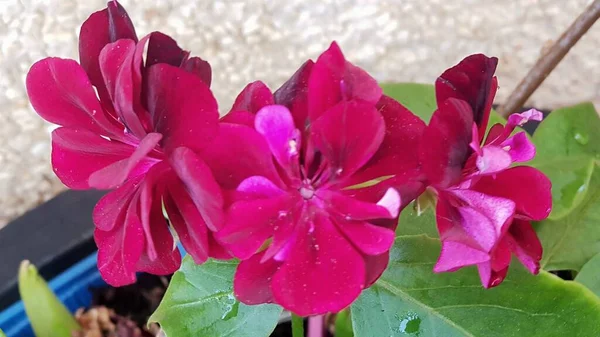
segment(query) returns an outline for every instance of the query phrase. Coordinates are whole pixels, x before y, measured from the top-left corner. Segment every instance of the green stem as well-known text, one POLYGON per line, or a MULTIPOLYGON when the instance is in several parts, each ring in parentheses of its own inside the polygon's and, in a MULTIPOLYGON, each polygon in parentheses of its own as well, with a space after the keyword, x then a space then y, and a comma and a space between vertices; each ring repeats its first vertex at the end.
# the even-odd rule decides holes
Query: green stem
POLYGON ((295 337, 304 337, 304 323, 303 318, 297 315, 292 313, 292 336, 295 337))

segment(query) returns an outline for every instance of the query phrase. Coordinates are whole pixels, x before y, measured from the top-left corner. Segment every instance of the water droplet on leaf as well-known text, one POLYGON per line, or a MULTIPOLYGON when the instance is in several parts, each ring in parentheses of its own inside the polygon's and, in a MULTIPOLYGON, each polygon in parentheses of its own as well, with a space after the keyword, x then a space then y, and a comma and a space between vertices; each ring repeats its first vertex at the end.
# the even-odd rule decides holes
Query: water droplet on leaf
POLYGON ((413 313, 410 313, 402 319, 400 323, 400 327, 399 328, 400 332, 407 334, 414 334, 418 336, 420 331, 421 318, 417 316, 417 315, 413 313))
POLYGON ((589 135, 580 132, 576 132, 574 138, 579 144, 583 145, 587 145, 589 141, 589 135))

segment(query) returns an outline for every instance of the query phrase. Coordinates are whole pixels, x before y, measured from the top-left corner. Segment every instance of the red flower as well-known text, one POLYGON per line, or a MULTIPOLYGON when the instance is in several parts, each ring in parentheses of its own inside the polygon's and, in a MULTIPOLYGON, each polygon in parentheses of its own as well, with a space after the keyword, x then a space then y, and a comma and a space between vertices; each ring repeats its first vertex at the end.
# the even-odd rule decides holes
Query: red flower
POLYGON ((506 126, 495 124, 484 139, 492 103, 497 87, 497 79, 493 76, 498 60, 480 54, 469 56, 457 65, 443 73, 436 83, 436 92, 438 107, 424 133, 420 148, 420 157, 422 168, 430 185, 429 189, 438 196, 436 210, 437 224, 442 242, 442 250, 434 272, 453 271, 468 265, 477 265, 483 285, 487 288, 500 284, 506 275, 512 253, 533 273, 537 274, 542 253, 542 246, 530 224, 530 220, 542 220, 549 215, 551 207, 551 183, 545 175, 536 169, 528 166, 511 167, 512 163, 528 161, 535 156, 535 148, 523 131, 511 136, 514 129, 528 120, 541 120, 542 116, 540 112, 533 110, 510 116, 506 126))
POLYGON ((217 233, 218 238, 241 260, 234 281, 234 292, 243 303, 252 304, 275 302, 300 315, 308 315, 339 311, 353 302, 364 288, 372 284, 385 269, 401 202, 399 193, 394 188, 372 189, 351 187, 357 183, 392 173, 396 167, 387 164, 405 159, 416 167, 416 137, 413 133, 423 129, 423 123, 398 103, 382 95, 376 81, 363 71, 345 60, 338 46, 334 43, 315 63, 308 61, 274 95, 260 82, 249 84, 238 97, 230 113, 224 117, 216 145, 202 152, 222 186, 229 190, 226 226, 217 233), (405 124, 414 126, 402 133, 405 124))
POLYGON ((83 24, 80 39, 81 66, 71 59, 47 58, 34 64, 28 74, 26 84, 31 103, 41 117, 61 126, 52 133, 52 164, 57 175, 66 186, 76 189, 116 189, 101 199, 94 209, 95 239, 99 248, 98 265, 103 278, 112 285, 124 285, 134 282, 137 270, 163 275, 172 273, 179 267, 181 258, 163 214, 163 204, 174 229, 187 250, 199 264, 210 255, 225 256, 210 233, 222 227, 223 217, 221 192, 208 167, 197 153, 216 135, 218 128, 217 104, 209 88, 210 68, 205 62, 180 49, 174 40, 162 33, 151 33, 138 43, 134 29, 125 10, 114 0, 106 9, 95 13, 83 24), (146 64, 141 57, 147 44, 146 64))

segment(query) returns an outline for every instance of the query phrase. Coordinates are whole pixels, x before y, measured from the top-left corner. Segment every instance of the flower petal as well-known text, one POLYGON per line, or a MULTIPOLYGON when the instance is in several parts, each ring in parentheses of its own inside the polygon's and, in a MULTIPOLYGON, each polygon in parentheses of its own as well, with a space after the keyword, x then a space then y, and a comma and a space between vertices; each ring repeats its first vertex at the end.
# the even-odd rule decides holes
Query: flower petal
POLYGON ((163 33, 155 31, 150 34, 148 42, 145 67, 149 67, 158 63, 165 63, 179 68, 189 53, 186 52, 179 47, 174 39, 163 33))
POLYGON ((162 138, 162 135, 157 133, 149 133, 142 139, 133 153, 127 158, 106 166, 92 173, 89 177, 88 181, 90 187, 101 189, 109 189, 114 188, 122 183, 129 177, 138 175, 144 173, 154 164, 159 160, 147 157, 150 152, 154 150, 157 145, 162 138))
POLYGON ((437 185, 441 187, 446 187, 451 186, 457 183, 461 176, 463 167, 470 153, 469 143, 471 142, 472 134, 472 111, 468 104, 464 101, 451 98, 442 103, 434 113, 428 126, 425 128, 420 145, 420 153, 419 157, 422 164, 423 170, 433 185, 437 185))
POLYGON ((401 201, 398 192, 392 188, 388 188, 379 201, 372 202, 364 201, 347 194, 343 194, 326 190, 319 190, 316 192, 318 197, 322 199, 328 207, 330 213, 336 214, 341 218, 348 220, 356 220, 389 219, 397 217, 399 208, 401 201))
POLYGON ((227 114, 220 119, 221 123, 238 124, 244 125, 253 128, 254 124, 255 114, 245 111, 234 111, 227 114))
POLYGON ((163 134, 162 148, 167 152, 177 147, 184 146, 196 150, 206 147, 208 142, 215 136, 218 130, 218 121, 219 115, 216 101, 211 91, 198 77, 183 70, 166 64, 155 64, 148 69, 148 99, 147 106, 153 117, 154 131, 163 134))
POLYGON ((292 249, 290 256, 275 274, 272 283, 272 290, 277 303, 281 305, 286 309, 302 316, 321 314, 340 311, 352 303, 359 295, 365 285, 366 269, 361 255, 342 236, 328 218, 322 215, 317 215, 315 220, 313 233, 298 236, 298 240, 292 249))
POLYGON ((220 188, 206 163, 196 154, 191 150, 187 148, 176 148, 168 159, 173 169, 185 187, 207 226, 210 230, 215 231, 221 228, 224 224, 224 203, 220 188))
POLYGON ((509 148, 508 152, 511 157, 513 162, 525 162, 535 158, 536 150, 535 146, 528 137, 525 132, 520 132, 515 135, 507 139, 502 143, 502 147, 508 146, 509 148))
POLYGON ((367 255, 363 256, 365 262, 366 270, 366 281, 365 288, 369 287, 378 280, 383 273, 387 267, 389 262, 389 251, 382 254, 373 256, 367 255))
POLYGON ((533 274, 538 274, 543 251, 541 243, 536 233, 530 223, 527 221, 516 219, 513 222, 509 230, 509 235, 507 235, 507 239, 510 249, 527 269, 533 274))
POLYGON ((279 105, 270 105, 264 107, 256 114, 255 123, 255 128, 266 140, 271 152, 279 164, 292 176, 292 170, 298 170, 298 163, 299 151, 301 144, 300 131, 295 128, 294 122, 291 114, 286 107, 279 105), (294 163, 296 167, 293 167, 294 163))
POLYGON ((233 283, 235 297, 245 304, 252 305, 274 302, 273 294, 271 288, 271 280, 276 271, 278 270, 281 263, 272 259, 263 262, 261 259, 263 253, 257 253, 248 259, 241 261, 236 270, 233 283))
POLYGON ((346 61, 337 43, 333 42, 327 50, 321 54, 312 68, 309 81, 309 117, 312 122, 320 117, 323 113, 335 105, 342 100, 350 100, 354 99, 362 101, 366 103, 375 104, 381 96, 382 90, 374 79, 363 70, 346 61))
POLYGON ((137 42, 137 36, 133 25, 125 9, 116 1, 112 1, 107 4, 106 9, 93 13, 82 25, 79 36, 79 56, 81 65, 89 77, 92 83, 97 89, 100 99, 104 102, 110 102, 109 96, 105 86, 104 80, 100 70, 99 57, 101 50, 108 44, 116 41, 120 39, 129 39, 137 42))
POLYGON ((52 164, 55 173, 66 186, 73 189, 87 189, 92 187, 89 182, 90 176, 96 172, 114 164, 122 162, 127 162, 135 149, 130 145, 121 143, 117 141, 110 141, 90 131, 61 127, 53 131, 52 136, 52 164))
POLYGON ((327 160, 334 175, 340 180, 351 176, 371 159, 383 141, 385 130, 385 125, 382 115, 371 105, 363 102, 352 101, 348 102, 342 102, 330 109, 317 120, 313 120, 310 130, 310 139, 327 160))
POLYGON ((94 238, 98 248, 98 268, 104 280, 112 286, 121 286, 134 283, 136 279, 136 266, 143 253, 145 245, 145 239, 141 221, 138 211, 138 201, 136 196, 133 196, 127 207, 123 221, 118 224, 110 231, 104 231, 98 228, 94 232, 94 238))
POLYGON ((247 85, 237 97, 230 111, 230 112, 245 111, 252 113, 256 113, 265 106, 274 104, 273 95, 268 87, 261 81, 256 81, 247 85))
POLYGON ((273 157, 268 145, 263 137, 253 129, 244 125, 224 123, 221 123, 217 137, 211 141, 210 145, 202 151, 202 156, 210 167, 216 179, 223 189, 235 189, 245 179, 252 176, 262 176, 279 185, 281 181, 273 162, 273 157))
POLYGON ((252 176, 242 181, 238 187, 237 186, 237 191, 244 193, 247 196, 251 196, 255 198, 267 198, 279 196, 284 194, 285 192, 271 181, 265 177, 259 176, 252 176))
MULTIPOLYGON (((106 87, 113 103, 114 108, 121 121, 125 124, 128 133, 129 131, 138 138, 142 138, 146 135, 146 131, 140 118, 136 112, 136 107, 139 112, 139 98, 134 96, 133 68, 132 68, 135 51, 135 44, 134 40, 122 39, 113 43, 107 44, 99 55, 101 72, 105 80, 106 87)), ((145 111, 141 117, 147 117, 145 111)), ((136 83, 137 86, 141 86, 141 83, 136 83)))
POLYGON ((200 78, 209 88, 212 81, 212 72, 210 64, 206 61, 198 57, 190 57, 189 59, 184 61, 181 67, 188 72, 193 74, 200 78))
POLYGON ((248 258, 257 252, 266 240, 273 235, 274 231, 277 226, 285 226, 291 219, 287 215, 293 205, 293 200, 287 195, 282 195, 278 197, 263 199, 258 199, 247 201, 239 201, 230 206, 227 212, 226 224, 225 227, 216 233, 216 237, 237 257, 243 260, 248 258))
POLYGON ((497 146, 492 145, 488 145, 481 148, 482 156, 477 156, 476 163, 477 168, 480 174, 491 174, 500 172, 506 169, 511 165, 513 161, 510 153, 502 148, 497 146))
POLYGON ((490 257, 487 253, 462 243, 448 240, 442 241, 442 246, 439 258, 433 270, 435 273, 455 271, 463 267, 471 265, 478 264, 489 261, 490 257))
POLYGON ((274 94, 275 103, 285 106, 289 109, 293 117, 296 128, 302 131, 306 129, 308 114, 308 85, 309 79, 314 63, 312 60, 308 60, 296 71, 292 77, 281 86, 274 94))
POLYGON ((422 134, 426 127, 424 122, 395 100, 390 97, 383 95, 377 105, 377 107, 384 119, 386 129, 384 138, 379 148, 370 160, 360 171, 353 175, 352 182, 356 184, 385 176, 403 174, 409 171, 413 171, 417 169, 419 164, 418 152, 422 134))
POLYGON ((494 270, 492 267, 492 263, 489 261, 478 264, 478 269, 480 277, 482 284, 486 289, 494 287, 502 283, 502 282, 506 276, 508 271, 508 267, 500 270, 494 270))
POLYGON ((458 207, 458 210, 461 215, 461 225, 465 231, 488 251, 492 247, 482 243, 487 239, 483 239, 484 234, 490 237, 487 240, 492 240, 492 237, 499 239, 505 234, 515 212, 515 203, 509 199, 493 195, 489 195, 470 190, 455 190, 451 192, 460 198, 465 205, 458 207), (489 220, 489 227, 485 230, 486 224, 484 217, 489 220), (471 211, 478 213, 477 215, 471 211))
POLYGON ((93 221, 97 229, 107 233, 124 222, 125 216, 131 202, 137 190, 138 184, 144 176, 140 176, 130 180, 118 188, 103 196, 98 202, 94 208, 93 213, 93 221))
POLYGON ((171 177, 168 181, 167 190, 168 188, 168 195, 164 197, 164 204, 170 221, 185 250, 191 255, 196 264, 202 264, 208 259, 210 252, 209 253, 208 230, 205 221, 179 179, 171 177))
POLYGON ((473 189, 485 194, 499 197, 509 199, 515 202, 517 214, 521 214, 526 216, 533 220, 539 221, 544 219, 550 214, 552 202, 551 193, 551 182, 542 172, 534 168, 526 166, 520 166, 518 167, 510 168, 493 176, 483 176, 473 187, 473 189))
POLYGON ((28 95, 32 106, 40 116, 49 122, 63 126, 89 130, 99 134, 110 135, 116 131, 122 134, 122 128, 117 127, 116 121, 102 109, 90 81, 83 69, 73 60, 54 58, 47 58, 35 63, 28 72, 26 83, 28 95))
POLYGON ((368 255, 377 255, 382 254, 390 250, 395 238, 395 233, 393 230, 366 222, 360 221, 348 221, 341 219, 336 220, 338 228, 361 253, 368 255))
POLYGON ((450 98, 454 98, 467 101, 471 107, 473 115, 473 120, 479 128, 479 135, 483 136, 485 133, 493 101, 497 88, 497 80, 494 74, 498 61, 495 57, 488 57, 482 54, 476 54, 467 57, 455 66, 446 70, 436 81, 436 97, 438 105, 450 98))

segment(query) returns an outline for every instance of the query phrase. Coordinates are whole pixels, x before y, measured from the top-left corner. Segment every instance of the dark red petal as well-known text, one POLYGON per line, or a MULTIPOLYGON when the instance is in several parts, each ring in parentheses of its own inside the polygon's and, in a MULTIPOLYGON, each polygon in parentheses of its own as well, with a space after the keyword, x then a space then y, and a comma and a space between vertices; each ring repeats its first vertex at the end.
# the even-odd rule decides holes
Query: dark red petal
POLYGON ((533 220, 539 221, 544 219, 550 214, 552 201, 551 190, 551 182, 542 172, 534 168, 527 166, 521 166, 508 169, 493 176, 483 176, 473 187, 473 189, 482 193, 512 200, 516 203, 516 213, 526 216, 533 220))
POLYGON ((309 81, 309 118, 314 121, 319 117, 327 110, 335 105, 342 100, 350 100, 354 99, 366 102, 366 103, 375 104, 381 96, 382 90, 374 79, 363 70, 346 61, 337 43, 333 42, 327 51, 321 54, 312 69, 309 81))
POLYGON ((330 214, 335 214, 347 220, 356 220, 361 221, 365 220, 394 218, 398 216, 398 210, 401 202, 398 193, 392 188, 387 188, 386 193, 379 195, 380 199, 365 201, 355 197, 348 193, 342 193, 325 190, 319 190, 315 193, 326 205, 330 214))
POLYGON ((372 256, 366 255, 363 256, 365 262, 366 270, 366 281, 365 288, 369 287, 376 282, 383 273, 387 267, 389 262, 389 251, 379 255, 372 256))
POLYGON ((54 58, 47 58, 35 63, 29 71, 26 81, 28 96, 33 107, 40 116, 49 122, 63 126, 81 129, 87 129, 99 134, 110 135, 115 132, 122 134, 122 129, 118 128, 110 116, 102 108, 87 76, 83 69, 73 60, 54 58))
POLYGON ((101 72, 105 80, 106 87, 113 103, 116 112, 120 119, 126 127, 134 136, 141 139, 146 135, 146 131, 139 117, 136 112, 139 102, 139 97, 135 97, 134 85, 141 86, 141 83, 134 83, 133 70, 132 66, 135 52, 135 44, 134 40, 122 39, 107 45, 101 52, 99 56, 101 72))
POLYGON ((371 104, 355 101, 341 102, 329 110, 318 119, 313 121, 310 130, 310 140, 323 155, 330 165, 331 174, 341 180, 351 176, 371 159, 381 144, 385 133, 385 124, 382 116, 371 104))
POLYGON ((230 112, 245 111, 255 114, 262 108, 265 106, 274 104, 274 100, 273 95, 268 87, 262 81, 256 81, 247 85, 237 97, 230 111, 230 112))
POLYGON ((356 184, 389 175, 401 175, 407 172, 413 172, 418 168, 419 164, 418 152, 422 134, 425 129, 425 123, 395 100, 387 96, 382 96, 376 107, 384 118, 386 130, 384 138, 379 148, 367 164, 351 178, 352 182, 356 184))
POLYGON ((210 64, 206 61, 198 57, 192 57, 187 60, 185 60, 181 66, 185 70, 193 74, 200 78, 209 88, 212 81, 212 72, 210 64))
POLYGON ((238 124, 244 125, 254 129, 254 124, 255 114, 245 111, 234 111, 230 112, 221 118, 221 123, 238 124))
POLYGON ((208 230, 205 222, 201 214, 179 179, 175 177, 168 180, 168 195, 164 199, 165 208, 169 217, 169 219, 184 248, 192 257, 197 265, 206 261, 209 256, 208 230))
POLYGON ((97 228, 94 232, 94 238, 98 248, 98 268, 104 280, 112 286, 121 286, 130 284, 135 282, 136 278, 136 266, 143 253, 145 246, 145 239, 141 221, 138 211, 138 203, 137 196, 134 196, 127 207, 127 210, 122 222, 119 222, 111 231, 104 231, 97 228))
POLYGON ((288 172, 288 176, 295 176, 299 169, 299 160, 301 144, 301 138, 300 131, 295 127, 292 115, 286 107, 279 105, 271 105, 263 108, 256 114, 255 121, 255 130, 262 135, 267 142, 271 152, 284 171, 288 172))
POLYGON ((366 255, 377 255, 382 254, 390 250, 395 238, 395 232, 390 229, 372 224, 368 222, 358 221, 347 221, 343 219, 336 219, 338 228, 359 251, 366 255))
POLYGON ((273 295, 271 288, 271 280, 276 271, 278 270, 281 263, 275 260, 271 259, 264 262, 261 261, 262 253, 257 253, 248 259, 240 262, 237 268, 234 278, 234 292, 237 299, 246 304, 253 305, 274 302, 273 295))
POLYGON ((168 275, 174 273, 179 267, 181 263, 181 256, 178 249, 175 244, 167 223, 162 211, 162 201, 161 194, 157 193, 156 179, 161 177, 150 172, 144 180, 141 186, 140 201, 140 212, 146 240, 146 248, 136 266, 136 270, 156 275, 168 275))
POLYGON ((188 53, 180 48, 175 40, 169 36, 160 32, 151 32, 148 42, 148 46, 146 60, 146 68, 158 63, 165 63, 176 67, 180 67, 188 53))
POLYGON ((497 88, 497 80, 494 74, 498 61, 495 57, 488 57, 482 54, 476 54, 467 57, 455 66, 446 70, 436 81, 436 97, 438 105, 450 98, 454 98, 467 101, 471 107, 473 115, 473 121, 479 126, 479 134, 483 137, 486 129, 493 101, 497 88))
POLYGON ((127 162, 129 158, 135 149, 132 146, 115 141, 109 141, 90 131, 84 130, 78 130, 62 127, 53 131, 52 136, 52 164, 55 173, 59 178, 67 187, 75 189, 87 189, 91 187, 89 179, 92 174, 106 167, 121 161, 127 162))
POLYGON ((289 212, 293 205, 293 201, 289 196, 284 194, 278 197, 263 199, 257 199, 249 201, 240 201, 233 204, 227 211, 227 219, 225 227, 218 232, 216 236, 235 256, 243 260, 248 258, 258 251, 265 241, 273 235, 276 227, 281 226, 287 228, 291 218, 284 216, 289 212))
POLYGON ((108 2, 107 9, 93 13, 83 24, 80 31, 79 40, 79 54, 81 65, 90 78, 92 84, 97 88, 99 95, 103 102, 109 101, 103 78, 100 70, 99 57, 101 50, 108 44, 116 41, 120 39, 130 39, 137 42, 137 37, 133 25, 124 8, 116 1, 108 2))
POLYGON ((509 230, 509 234, 507 236, 507 241, 510 249, 527 269, 533 274, 538 274, 540 267, 540 259, 541 261, 543 251, 541 243, 530 223, 527 221, 515 219, 513 222, 509 230))
POLYGON ((472 137, 472 113, 468 104, 464 101, 451 98, 443 102, 434 113, 429 124, 424 130, 422 140, 420 144, 420 153, 419 157, 422 164, 422 169, 427 176, 431 184, 443 187, 451 186, 457 183, 461 177, 463 166, 470 152, 469 144, 472 137))
POLYGON ((202 152, 202 156, 211 168, 215 177, 223 189, 235 189, 245 179, 252 176, 264 176, 278 185, 281 185, 281 181, 274 165, 271 152, 264 138, 257 132, 253 129, 244 125, 221 123, 217 137, 211 142, 209 147, 205 148, 202 152))
POLYGON ((183 70, 166 64, 157 64, 150 67, 148 71, 148 109, 153 117, 154 131, 161 133, 163 136, 162 147, 167 152, 177 147, 184 146, 194 150, 201 149, 207 146, 208 141, 216 135, 218 128, 218 112, 217 103, 211 91, 198 77, 183 70))
POLYGON ((207 227, 213 231, 220 229, 224 223, 223 199, 220 188, 206 163, 196 154, 191 150, 187 148, 177 148, 173 152, 169 159, 173 169, 181 180, 187 192, 200 212, 207 227))
POLYGON ((292 77, 281 86, 274 94, 275 103, 286 106, 292 114, 297 129, 302 130, 306 129, 308 113, 308 82, 314 63, 312 60, 308 60, 296 71, 292 77))
POLYGON ((313 233, 305 232, 299 236, 291 251, 290 257, 274 275, 272 283, 272 290, 277 303, 281 305, 286 309, 302 316, 321 314, 340 311, 352 303, 358 296, 365 286, 366 269, 363 258, 337 230, 328 218, 322 215, 316 215, 313 233))

